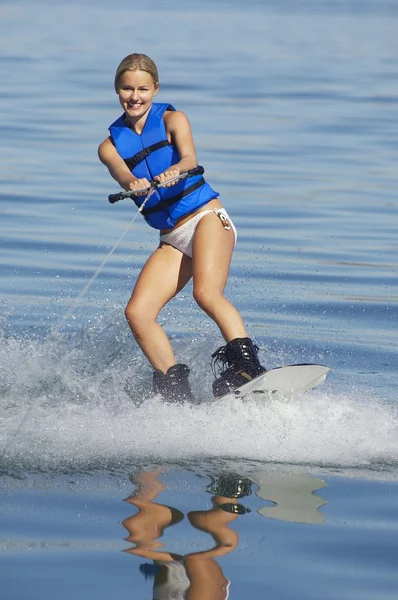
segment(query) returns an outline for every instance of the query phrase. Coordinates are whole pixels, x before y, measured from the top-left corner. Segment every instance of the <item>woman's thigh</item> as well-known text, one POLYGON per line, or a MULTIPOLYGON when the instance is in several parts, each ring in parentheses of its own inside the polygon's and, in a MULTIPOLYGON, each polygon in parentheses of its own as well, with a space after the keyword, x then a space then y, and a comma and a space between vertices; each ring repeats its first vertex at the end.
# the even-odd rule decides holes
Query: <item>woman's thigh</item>
POLYGON ((233 229, 226 230, 223 225, 219 217, 214 213, 209 213, 202 218, 195 231, 193 243, 192 271, 195 285, 205 286, 218 291, 223 291, 227 281, 231 259, 235 244, 235 235, 233 229))
POLYGON ((178 293, 187 283, 192 275, 192 259, 184 255, 178 250, 167 244, 161 244, 152 254, 148 259, 141 271, 128 304, 127 309, 134 309, 143 312, 148 318, 156 318, 162 307, 178 293))

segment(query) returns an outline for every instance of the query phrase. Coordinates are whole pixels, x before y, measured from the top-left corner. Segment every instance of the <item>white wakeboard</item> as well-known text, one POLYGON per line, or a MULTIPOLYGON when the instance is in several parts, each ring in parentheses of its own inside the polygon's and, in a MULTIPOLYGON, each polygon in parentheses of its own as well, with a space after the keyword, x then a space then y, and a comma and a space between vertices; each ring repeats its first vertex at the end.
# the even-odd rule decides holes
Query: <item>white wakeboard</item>
POLYGON ((290 366, 280 367, 269 370, 245 384, 233 392, 222 397, 219 399, 238 398, 243 398, 249 395, 253 397, 269 397, 276 394, 288 399, 296 394, 300 394, 321 384, 325 379, 327 374, 330 369, 326 366, 314 364, 300 364, 290 366))

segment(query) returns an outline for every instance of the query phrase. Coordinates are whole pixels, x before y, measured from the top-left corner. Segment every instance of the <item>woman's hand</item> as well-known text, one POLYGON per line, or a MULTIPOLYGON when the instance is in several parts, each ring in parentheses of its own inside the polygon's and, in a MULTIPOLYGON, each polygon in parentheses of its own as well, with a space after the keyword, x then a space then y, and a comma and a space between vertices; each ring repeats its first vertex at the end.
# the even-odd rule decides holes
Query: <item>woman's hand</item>
MULTIPOLYGON (((154 180, 161 184, 163 184, 167 181, 174 178, 179 176, 181 174, 180 173, 179 169, 173 168, 173 167, 169 169, 158 175, 154 177, 154 180)), ((179 182, 177 180, 166 184, 164 187, 169 187, 174 185, 179 182)))
POLYGON ((140 193, 135 195, 141 196, 142 195, 146 195, 147 191, 150 187, 150 182, 145 178, 141 178, 143 179, 136 179, 132 182, 129 184, 129 188, 128 189, 134 192, 134 191, 139 190, 145 190, 140 193))

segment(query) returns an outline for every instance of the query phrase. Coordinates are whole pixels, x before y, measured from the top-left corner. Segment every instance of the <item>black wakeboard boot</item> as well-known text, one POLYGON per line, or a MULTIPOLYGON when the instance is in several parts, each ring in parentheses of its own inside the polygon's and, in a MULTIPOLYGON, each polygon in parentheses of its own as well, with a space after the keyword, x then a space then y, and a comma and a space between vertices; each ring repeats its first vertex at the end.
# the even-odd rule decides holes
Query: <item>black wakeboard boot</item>
MULTIPOLYGON (((214 496, 217 496, 226 498, 239 500, 252 494, 251 488, 253 484, 250 480, 235 473, 221 473, 210 477, 212 482, 206 487, 206 491, 214 496)), ((240 502, 232 501, 231 502, 221 503, 216 503, 216 507, 232 514, 243 515, 251 512, 251 510, 242 505, 240 502)))
POLYGON ((176 364, 169 368, 165 374, 159 370, 155 370, 153 374, 153 389, 155 393, 159 393, 165 401, 176 403, 182 403, 186 401, 192 402, 196 401, 192 393, 188 379, 190 370, 186 364, 176 364))
POLYGON ((238 474, 232 473, 222 473, 210 476, 211 482, 206 488, 206 491, 211 494, 231 498, 242 498, 251 495, 252 491, 251 489, 253 482, 247 478, 243 477, 238 474))
POLYGON ((212 365, 213 373, 216 379, 213 383, 213 395, 217 398, 229 394, 267 370, 260 363, 257 355, 258 351, 258 347, 254 345, 250 338, 236 338, 225 345, 212 354, 212 365))

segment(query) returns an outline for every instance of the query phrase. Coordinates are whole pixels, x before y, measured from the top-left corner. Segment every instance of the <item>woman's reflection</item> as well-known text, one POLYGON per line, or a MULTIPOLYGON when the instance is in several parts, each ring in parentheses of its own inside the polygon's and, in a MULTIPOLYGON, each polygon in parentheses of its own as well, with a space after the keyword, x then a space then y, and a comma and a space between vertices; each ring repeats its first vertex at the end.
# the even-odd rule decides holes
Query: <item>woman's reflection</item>
POLYGON ((140 569, 145 576, 154 576, 153 598, 157 600, 227 600, 230 582, 224 577, 221 567, 214 559, 225 555, 236 549, 238 542, 238 534, 228 525, 247 511, 236 499, 249 495, 251 482, 234 475, 223 475, 213 478, 207 489, 212 495, 212 508, 208 510, 189 512, 187 516, 192 526, 211 535, 215 543, 213 549, 181 555, 162 551, 163 545, 159 540, 167 527, 180 522, 183 518, 183 514, 174 508, 154 502, 160 493, 166 488, 159 479, 160 469, 150 472, 140 472, 130 479, 137 486, 135 492, 125 500, 138 508, 138 513, 124 520, 123 524, 129 533, 126 540, 135 544, 135 548, 131 548, 125 551, 152 560, 152 564, 141 565, 140 569))

